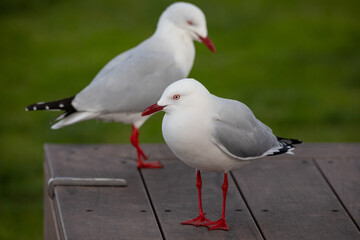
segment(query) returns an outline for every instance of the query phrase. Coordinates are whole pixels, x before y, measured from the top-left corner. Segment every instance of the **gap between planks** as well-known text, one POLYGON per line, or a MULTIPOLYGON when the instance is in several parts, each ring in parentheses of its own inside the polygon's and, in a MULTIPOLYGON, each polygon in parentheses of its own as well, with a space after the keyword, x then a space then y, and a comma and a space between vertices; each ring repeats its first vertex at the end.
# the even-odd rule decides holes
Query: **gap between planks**
POLYGON ((345 211, 350 219, 351 219, 353 223, 359 231, 360 233, 360 227, 357 223, 348 209, 336 191, 321 168, 316 161, 316 158, 313 158, 312 161, 316 168, 324 179, 325 181, 328 185, 333 193, 336 197, 339 202, 342 206, 345 211))
POLYGON ((163 240, 165 240, 165 238, 163 230, 161 225, 160 222, 158 215, 154 207, 154 205, 150 195, 149 192, 147 185, 146 185, 144 177, 141 169, 138 169, 138 172, 144 187, 147 197, 149 200, 149 201, 151 208, 156 220, 158 226, 163 240))
POLYGON ((230 175, 234 182, 236 187, 240 194, 245 204, 245 205, 249 212, 251 217, 255 223, 255 224, 261 235, 264 240, 266 240, 265 236, 261 228, 259 223, 258 222, 249 205, 236 179, 233 175, 233 174, 230 170, 230 175))

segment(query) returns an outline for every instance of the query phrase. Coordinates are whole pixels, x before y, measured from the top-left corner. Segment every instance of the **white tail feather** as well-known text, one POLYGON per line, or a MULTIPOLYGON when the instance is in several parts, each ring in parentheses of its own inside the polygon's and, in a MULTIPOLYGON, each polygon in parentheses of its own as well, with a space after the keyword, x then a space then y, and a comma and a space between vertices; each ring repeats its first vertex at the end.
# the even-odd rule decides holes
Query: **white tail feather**
POLYGON ((57 129, 73 124, 77 122, 83 121, 94 118, 98 115, 98 113, 88 112, 75 112, 66 117, 60 121, 53 125, 52 125, 51 129, 57 129))

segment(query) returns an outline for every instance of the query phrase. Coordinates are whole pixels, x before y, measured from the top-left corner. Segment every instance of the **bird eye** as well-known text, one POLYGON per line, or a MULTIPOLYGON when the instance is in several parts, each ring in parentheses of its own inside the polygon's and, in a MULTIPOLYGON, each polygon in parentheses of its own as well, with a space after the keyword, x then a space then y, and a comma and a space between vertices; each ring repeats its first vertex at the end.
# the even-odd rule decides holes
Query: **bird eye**
POLYGON ((179 100, 180 99, 180 95, 177 94, 173 96, 174 101, 175 100, 179 100))
POLYGON ((190 20, 187 20, 187 24, 190 25, 194 25, 194 22, 190 20))

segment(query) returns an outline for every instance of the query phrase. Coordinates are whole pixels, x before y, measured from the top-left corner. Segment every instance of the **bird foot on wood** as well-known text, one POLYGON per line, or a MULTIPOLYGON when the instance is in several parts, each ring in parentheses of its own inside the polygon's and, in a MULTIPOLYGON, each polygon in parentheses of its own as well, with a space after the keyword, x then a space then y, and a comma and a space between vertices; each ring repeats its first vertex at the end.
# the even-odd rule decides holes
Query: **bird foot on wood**
POLYGON ((205 213, 201 214, 196 218, 185 221, 180 224, 187 225, 193 225, 197 227, 202 226, 207 223, 208 223, 212 222, 204 216, 206 215, 204 214, 205 213))
POLYGON ((216 221, 203 224, 203 226, 205 226, 209 228, 208 230, 220 230, 229 231, 229 228, 226 222, 225 218, 220 218, 220 219, 216 221))

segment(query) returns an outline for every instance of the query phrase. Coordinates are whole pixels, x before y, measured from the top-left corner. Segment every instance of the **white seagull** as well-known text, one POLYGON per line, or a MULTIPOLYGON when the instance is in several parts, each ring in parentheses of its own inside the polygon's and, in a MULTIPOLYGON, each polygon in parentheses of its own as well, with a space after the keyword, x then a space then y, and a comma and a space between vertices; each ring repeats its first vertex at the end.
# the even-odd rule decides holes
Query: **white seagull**
POLYGON ((51 128, 56 129, 85 120, 94 119, 121 122, 132 125, 131 143, 136 148, 138 157, 137 167, 142 168, 158 168, 163 166, 158 162, 144 163, 142 158, 147 159, 138 142, 139 128, 149 118, 141 116, 142 110, 151 103, 156 101, 167 86, 177 80, 187 77, 193 65, 195 54, 195 49, 193 41, 203 42, 211 51, 215 52, 214 46, 207 34, 207 27, 204 13, 195 5, 183 2, 172 3, 161 15, 155 33, 149 38, 137 46, 119 55, 106 64, 87 87, 74 96, 56 101, 36 103, 28 106, 25 111, 40 110, 61 110, 66 111, 55 119, 56 123, 51 128))
POLYGON ((199 226, 207 226, 211 230, 217 229, 229 231, 225 218, 225 211, 226 195, 228 187, 227 172, 244 166, 252 159, 285 153, 292 154, 293 144, 300 144, 300 140, 280 138, 275 136, 270 128, 256 118, 251 110, 243 103, 233 100, 221 98, 211 94, 201 83, 193 79, 184 79, 173 83, 166 88, 158 102, 144 110, 143 115, 148 115, 161 110, 165 111, 162 126, 162 133, 168 146, 177 157, 188 165, 197 169, 197 184, 199 199, 199 217, 181 223, 199 226), (201 176, 200 171, 209 171, 224 172, 224 181, 222 186, 223 194, 223 202, 222 215, 219 220, 212 222, 206 218, 202 208, 201 197, 201 176))

